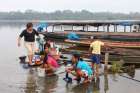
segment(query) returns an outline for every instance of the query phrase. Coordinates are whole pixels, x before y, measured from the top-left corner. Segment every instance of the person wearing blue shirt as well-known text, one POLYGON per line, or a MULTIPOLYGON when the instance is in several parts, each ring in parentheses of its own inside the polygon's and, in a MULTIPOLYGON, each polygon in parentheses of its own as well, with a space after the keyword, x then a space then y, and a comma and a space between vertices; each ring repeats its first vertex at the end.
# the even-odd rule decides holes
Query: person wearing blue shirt
POLYGON ((86 76, 91 76, 92 74, 92 70, 88 63, 84 62, 86 61, 80 60, 79 60, 77 65, 77 69, 79 69, 86 73, 88 75, 86 76))
POLYGON ((92 79, 93 73, 92 69, 89 64, 82 59, 81 57, 80 59, 80 55, 76 54, 75 53, 72 57, 72 61, 75 65, 74 64, 75 67, 74 68, 76 72, 76 76, 78 80, 80 78, 84 78, 84 79, 83 83, 87 83, 88 82, 92 79))

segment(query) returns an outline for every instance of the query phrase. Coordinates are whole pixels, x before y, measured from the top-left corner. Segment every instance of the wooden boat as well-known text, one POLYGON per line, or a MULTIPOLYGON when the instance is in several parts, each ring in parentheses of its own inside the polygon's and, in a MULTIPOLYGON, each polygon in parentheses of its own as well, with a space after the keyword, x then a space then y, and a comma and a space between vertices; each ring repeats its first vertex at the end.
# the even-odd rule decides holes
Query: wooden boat
MULTIPOLYGON (((103 40, 107 40, 118 41, 132 41, 130 42, 140 41, 140 33, 118 33, 120 32, 116 33, 115 32, 113 33, 109 32, 111 33, 99 32, 75 32, 76 34, 80 36, 80 38, 86 38, 97 37, 103 40)), ((67 39, 67 35, 73 31, 65 31, 63 32, 48 32, 44 33, 44 36, 47 38, 58 39, 63 40, 67 39)))
POLYGON ((60 39, 62 40, 67 39, 67 35, 54 33, 55 32, 48 32, 50 33, 46 33, 43 35, 47 38, 60 39))
POLYGON ((131 42, 140 41, 140 36, 136 36, 124 35, 107 35, 109 36, 104 36, 100 37, 101 39, 106 40, 119 41, 127 41, 131 42))
MULTIPOLYGON (((119 48, 140 48, 140 42, 135 42, 137 41, 133 42, 131 42, 125 41, 127 42, 117 41, 103 40, 103 42, 109 47, 111 47, 116 48, 114 47, 119 48)), ((92 40, 88 40, 90 39, 84 40, 80 40, 74 41, 76 40, 70 40, 66 39, 65 41, 66 43, 77 44, 81 46, 88 46, 89 48, 90 44, 94 41, 92 40)))

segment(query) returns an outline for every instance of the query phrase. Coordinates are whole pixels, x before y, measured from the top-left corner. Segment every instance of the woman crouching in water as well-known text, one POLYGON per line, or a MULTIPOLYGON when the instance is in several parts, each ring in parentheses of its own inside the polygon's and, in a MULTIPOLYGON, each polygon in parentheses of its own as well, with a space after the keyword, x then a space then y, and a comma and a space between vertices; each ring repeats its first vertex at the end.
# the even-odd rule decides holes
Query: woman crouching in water
POLYGON ((51 48, 50 45, 51 44, 46 43, 44 47, 45 52, 44 63, 43 61, 44 65, 45 71, 48 76, 50 76, 54 74, 59 66, 57 62, 58 58, 59 60, 59 55, 57 55, 56 50, 51 48))
POLYGON ((84 79, 83 83, 87 83, 91 81, 93 77, 93 72, 89 64, 82 59, 79 54, 73 54, 72 57, 72 66, 70 68, 66 68, 66 79, 68 77, 68 73, 70 73, 74 75, 75 76, 77 77, 73 80, 77 80, 78 82, 76 83, 80 83, 81 79, 81 78, 85 78, 84 79), (73 74, 73 72, 74 71, 77 73, 73 74))

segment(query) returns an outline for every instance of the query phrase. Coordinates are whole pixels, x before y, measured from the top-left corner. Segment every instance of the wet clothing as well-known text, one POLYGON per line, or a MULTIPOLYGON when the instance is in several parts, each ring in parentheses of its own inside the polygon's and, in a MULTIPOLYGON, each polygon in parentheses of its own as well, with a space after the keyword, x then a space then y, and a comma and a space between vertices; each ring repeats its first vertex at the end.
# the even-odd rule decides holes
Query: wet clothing
POLYGON ((21 38, 24 37, 24 41, 27 42, 35 42, 35 35, 37 35, 38 37, 39 33, 34 29, 33 29, 32 33, 27 32, 27 29, 25 29, 25 31, 24 29, 20 35, 21 38))
POLYGON ((57 62, 53 57, 49 55, 47 59, 47 64, 49 64, 53 67, 56 68, 60 67, 59 66, 57 62))
POLYGON ((101 46, 105 45, 104 44, 103 42, 97 40, 97 41, 92 42, 90 45, 90 46, 92 49, 92 54, 101 54, 101 46))
POLYGON ((88 63, 87 63, 84 61, 78 61, 76 68, 86 72, 87 72, 89 77, 90 76, 94 73, 93 72, 91 68, 88 63))
POLYGON ((100 64, 101 60, 101 58, 100 54, 93 54, 91 57, 93 63, 100 64))

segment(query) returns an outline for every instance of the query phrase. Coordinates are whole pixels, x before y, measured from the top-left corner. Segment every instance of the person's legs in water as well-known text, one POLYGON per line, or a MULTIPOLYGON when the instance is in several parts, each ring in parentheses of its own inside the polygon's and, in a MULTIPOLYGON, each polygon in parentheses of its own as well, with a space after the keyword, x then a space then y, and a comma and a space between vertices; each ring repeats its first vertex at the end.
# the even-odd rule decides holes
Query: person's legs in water
MULTIPOLYGON (((94 71, 94 67, 95 63, 93 61, 91 65, 93 71, 94 71)), ((94 73, 93 72, 93 74, 94 74, 94 73)))
POLYGON ((80 84, 81 78, 84 78, 84 80, 83 82, 84 84, 87 79, 85 75, 84 71, 83 71, 79 69, 77 71, 77 82, 79 82, 80 84))
POLYGON ((84 79, 83 83, 89 83, 90 81, 90 79, 88 75, 88 71, 84 70, 82 70, 82 76, 84 79))
MULTIPOLYGON (((94 53, 91 57, 92 61, 92 65, 91 63, 92 67, 92 70, 95 71, 96 65, 96 55, 94 53)), ((95 74, 93 71, 93 76, 95 74)))
POLYGON ((99 64, 96 64, 96 74, 95 72, 96 77, 99 77, 99 64))
POLYGON ((97 78, 98 76, 99 78, 99 72, 100 60, 100 55, 98 54, 95 55, 96 59, 96 74, 95 72, 97 78))
POLYGON ((84 79, 83 83, 87 83, 90 82, 88 75, 88 71, 82 70, 78 70, 77 73, 77 81, 79 79, 80 80, 79 83, 81 80, 81 78, 85 78, 84 79))
POLYGON ((83 83, 89 83, 90 82, 88 76, 86 76, 85 78, 84 76, 84 80, 83 83))
POLYGON ((28 55, 29 63, 30 66, 32 63, 32 61, 33 55, 28 55))
POLYGON ((31 50, 30 61, 32 65, 32 61, 34 54, 34 43, 31 43, 31 50))
POLYGON ((34 43, 31 43, 25 42, 25 46, 28 52, 29 65, 33 64, 32 63, 32 61, 34 53, 34 43))
POLYGON ((64 79, 63 77, 63 81, 64 80, 68 83, 72 83, 72 79, 73 78, 69 77, 69 73, 67 71, 64 79))
POLYGON ((73 76, 73 72, 72 74, 73 70, 72 71, 73 67, 71 64, 67 64, 66 68, 65 69, 66 73, 64 78, 62 79, 64 80, 68 83, 72 83, 72 79, 69 75, 70 72, 73 76))

